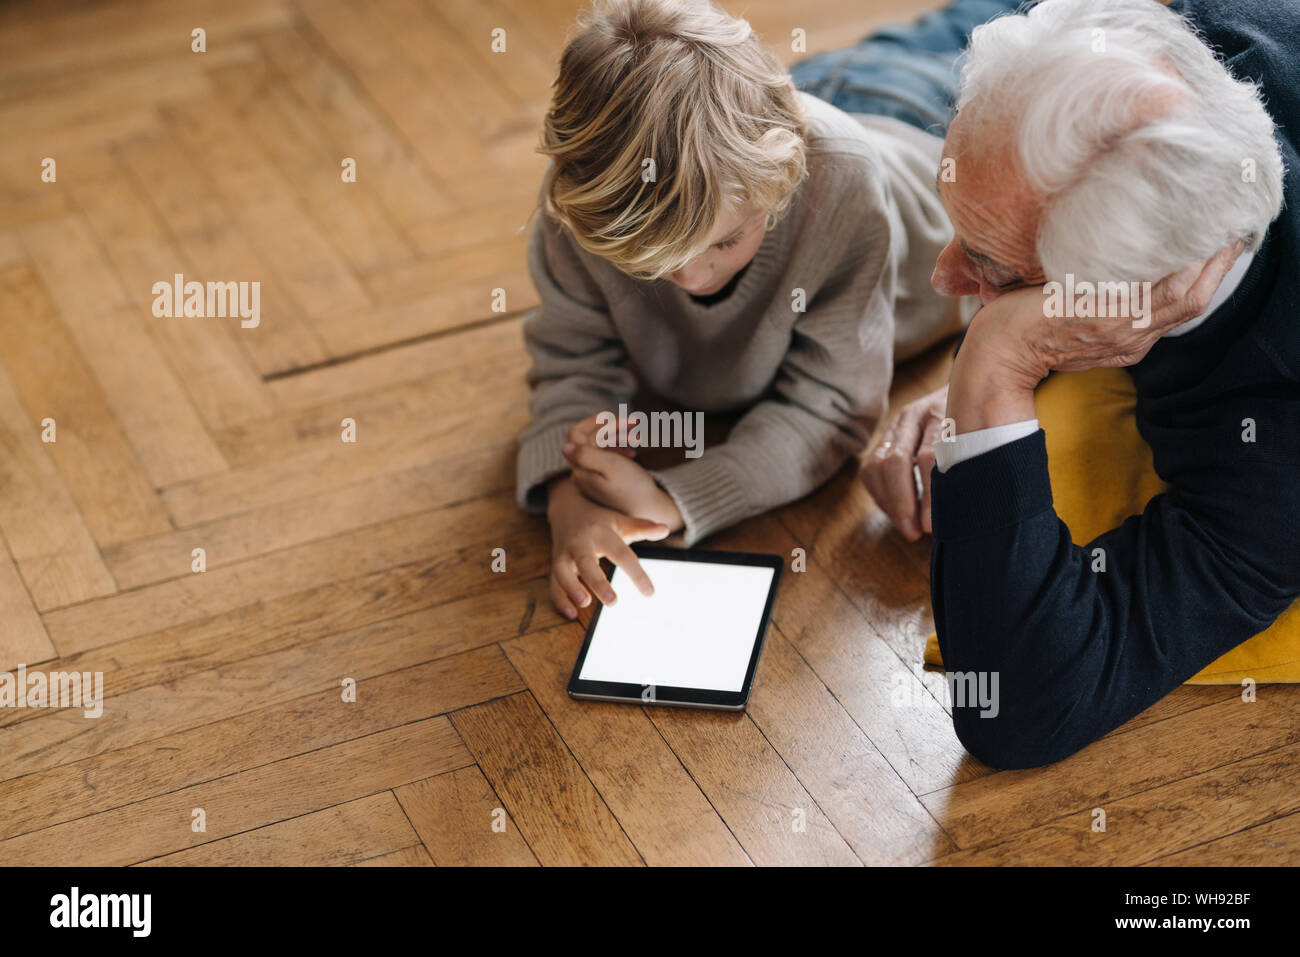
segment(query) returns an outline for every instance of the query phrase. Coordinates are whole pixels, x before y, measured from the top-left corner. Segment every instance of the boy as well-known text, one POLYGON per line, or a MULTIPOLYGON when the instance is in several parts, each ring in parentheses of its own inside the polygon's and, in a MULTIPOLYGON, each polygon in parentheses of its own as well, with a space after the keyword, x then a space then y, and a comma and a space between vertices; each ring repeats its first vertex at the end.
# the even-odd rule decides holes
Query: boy
POLYGON ((533 421, 521 436, 517 480, 520 507, 547 514, 553 538, 551 594, 558 611, 571 618, 595 596, 607 604, 616 600, 599 560, 607 556, 648 596, 652 587, 627 543, 679 533, 688 547, 713 532, 808 494, 863 449, 886 406, 893 364, 962 329, 962 312, 930 290, 930 272, 952 230, 934 189, 942 140, 892 116, 852 116, 795 88, 789 74, 760 46, 748 25, 708 3, 683 0, 610 0, 595 7, 564 51, 540 150, 553 159, 542 186, 542 206, 530 243, 529 264, 542 304, 525 322, 533 421), (742 413, 725 441, 668 469, 647 471, 630 450, 601 447, 596 416, 631 400, 639 385, 681 407, 708 413, 742 413))

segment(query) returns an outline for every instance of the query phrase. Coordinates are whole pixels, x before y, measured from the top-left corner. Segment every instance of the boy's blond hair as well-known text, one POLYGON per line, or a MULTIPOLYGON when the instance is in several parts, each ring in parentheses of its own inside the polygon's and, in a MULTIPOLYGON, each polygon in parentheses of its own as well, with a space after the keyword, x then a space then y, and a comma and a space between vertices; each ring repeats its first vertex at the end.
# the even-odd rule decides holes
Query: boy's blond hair
POLYGON ((791 78, 776 58, 762 49, 747 21, 732 17, 706 0, 597 0, 564 50, 539 150, 553 159, 543 190, 546 211, 569 228, 579 245, 638 278, 657 278, 677 270, 705 248, 721 214, 749 203, 768 214, 767 227, 773 226, 806 174, 804 136, 800 106, 791 78))

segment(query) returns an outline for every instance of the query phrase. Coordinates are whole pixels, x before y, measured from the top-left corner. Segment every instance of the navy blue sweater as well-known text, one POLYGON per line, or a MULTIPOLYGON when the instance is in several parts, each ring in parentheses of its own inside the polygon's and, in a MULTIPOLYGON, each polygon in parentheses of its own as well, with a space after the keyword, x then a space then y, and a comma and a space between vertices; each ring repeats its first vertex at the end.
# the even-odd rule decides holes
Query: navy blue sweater
POLYGON ((1054 511, 1043 431, 932 474, 933 535, 931 589, 936 628, 946 668, 951 672, 997 672, 999 699, 996 717, 982 717, 979 705, 953 708, 955 731, 971 754, 999 768, 1029 767, 1056 761, 1078 750, 1138 714, 1213 660, 1267 627, 1300 593, 1300 181, 1300 7, 1292 0, 1251 0, 1229 3, 1189 0, 1171 4, 1191 20, 1236 76, 1259 82, 1278 129, 1286 172, 1283 209, 1234 295, 1190 334, 1160 340, 1129 372, 1136 386, 1138 430, 1153 450, 1155 470, 1171 488, 1150 501, 1144 511, 1080 548, 1054 511), (1094 548, 1105 549, 1106 571, 1091 571, 1094 548), (1254 422, 1254 442, 1244 441, 1250 422, 1254 422))

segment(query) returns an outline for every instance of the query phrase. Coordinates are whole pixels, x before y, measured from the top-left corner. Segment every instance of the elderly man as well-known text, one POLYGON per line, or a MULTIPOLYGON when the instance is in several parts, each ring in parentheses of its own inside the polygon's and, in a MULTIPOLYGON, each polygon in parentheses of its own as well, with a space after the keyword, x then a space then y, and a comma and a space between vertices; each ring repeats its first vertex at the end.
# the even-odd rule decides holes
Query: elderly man
POLYGON ((1219 656, 1266 628, 1300 593, 1300 156, 1300 13, 1293 2, 1196 0, 1046 0, 1026 13, 999 18, 973 32, 955 119, 947 132, 939 189, 956 233, 933 272, 934 288, 947 295, 977 295, 982 303, 961 342, 947 388, 905 408, 863 470, 867 486, 907 538, 932 530, 931 586, 936 628, 946 667, 953 672, 999 675, 997 710, 953 702, 955 732, 973 755, 994 766, 1020 769, 1061 760, 1135 716, 1219 656), (1050 371, 1126 365, 1135 385, 1137 425, 1169 490, 1122 524, 1078 548, 1054 511, 1043 434, 1035 418, 1034 389, 1050 371), (1067 318, 1048 308, 1047 283, 1150 283, 1150 308, 1128 317, 1067 318), (911 476, 919 464, 927 487, 919 502, 911 476), (1105 550, 1104 571, 1094 569, 1097 548, 1105 550), (957 436, 940 441, 945 417, 957 436))

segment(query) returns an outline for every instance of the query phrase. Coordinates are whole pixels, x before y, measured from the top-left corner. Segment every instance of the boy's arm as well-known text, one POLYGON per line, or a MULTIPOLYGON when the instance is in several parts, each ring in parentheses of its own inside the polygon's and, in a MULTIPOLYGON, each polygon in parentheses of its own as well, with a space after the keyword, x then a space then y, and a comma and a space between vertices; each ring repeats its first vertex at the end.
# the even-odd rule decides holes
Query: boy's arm
POLYGON ((539 213, 530 240, 528 256, 530 272, 542 302, 523 322, 525 345, 534 362, 527 378, 533 390, 530 405, 532 421, 521 435, 517 466, 517 499, 520 507, 538 514, 546 509, 546 482, 570 469, 561 452, 570 426, 590 415, 628 400, 636 387, 634 377, 626 367, 626 350, 611 322, 602 293, 582 263, 569 237, 543 213, 539 213))
POLYGON ((877 224, 872 242, 865 251, 858 245, 812 299, 806 314, 794 326, 792 343, 767 396, 737 422, 724 444, 705 449, 701 457, 655 473, 656 480, 672 497, 685 522, 684 539, 689 546, 715 531, 808 494, 832 476, 846 460, 864 448, 878 419, 886 409, 891 378, 893 341, 892 282, 888 229, 877 224))

